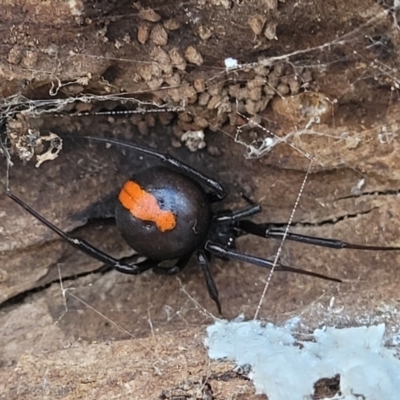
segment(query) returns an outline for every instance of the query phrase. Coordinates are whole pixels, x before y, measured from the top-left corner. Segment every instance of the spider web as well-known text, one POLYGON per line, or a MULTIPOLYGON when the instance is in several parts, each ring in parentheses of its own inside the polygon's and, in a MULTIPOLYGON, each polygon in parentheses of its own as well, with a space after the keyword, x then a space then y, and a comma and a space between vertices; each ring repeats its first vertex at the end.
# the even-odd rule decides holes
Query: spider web
MULTIPOLYGON (((372 3, 366 14, 371 16, 367 21, 338 34, 327 42, 276 56, 260 56, 250 62, 230 53, 235 65, 201 65, 207 87, 227 92, 208 115, 222 139, 216 142, 206 128, 187 131, 204 132, 205 136, 190 142, 182 140, 182 126, 195 126, 194 120, 182 121, 179 116, 193 113, 193 106, 186 101, 146 100, 138 93, 69 95, 68 87, 87 84, 82 79, 69 82, 53 79, 46 99, 32 99, 20 94, 4 98, 0 105, 1 122, 8 125, 20 115, 25 119, 40 121, 39 133, 53 131, 54 125, 81 124, 86 128, 94 121, 87 116, 51 120, 55 114, 80 114, 97 110, 111 104, 111 115, 97 115, 95 121, 112 120, 111 129, 125 133, 125 115, 115 115, 121 107, 130 109, 143 120, 156 109, 171 115, 179 133, 160 139, 162 143, 198 148, 205 142, 210 155, 221 157, 233 149, 235 157, 241 156, 238 166, 249 169, 242 175, 238 168, 220 169, 223 182, 237 182, 230 186, 231 193, 237 188, 261 203, 264 211, 262 219, 318 235, 341 237, 353 242, 389 244, 396 241, 397 221, 390 226, 384 215, 377 226, 375 213, 384 214, 389 208, 396 217, 397 173, 394 161, 385 165, 383 159, 397 150, 398 120, 396 116, 400 79, 398 68, 398 3, 380 6, 372 3), (258 96, 250 84, 262 75, 272 91, 264 109, 256 113, 259 99, 246 103, 246 96, 258 96), (279 82, 275 87, 268 79, 274 72, 279 82), (365 102, 365 107, 357 116, 357 109, 365 102), (237 121, 231 125, 231 115, 236 115, 237 121), (372 149, 368 145, 373 139, 376 146, 372 149)), ((266 256, 275 253, 274 261, 283 260, 286 264, 310 269, 322 267, 328 273, 348 280, 344 289, 292 277, 275 282, 276 274, 254 271, 251 266, 229 266, 219 261, 214 269, 223 305, 229 303, 229 312, 244 312, 249 319, 253 316, 279 322, 298 315, 305 321, 300 334, 323 324, 339 326, 386 322, 391 330, 387 340, 395 345, 399 329, 398 310, 390 297, 390 269, 383 271, 382 284, 376 280, 370 285, 365 282, 369 278, 368 258, 377 257, 374 265, 396 264, 397 256, 375 255, 348 255, 349 274, 343 266, 347 257, 319 250, 315 252, 282 241, 274 246, 245 238, 238 247, 266 256), (358 307, 353 307, 352 287, 359 293, 368 293, 374 301, 358 300, 358 307), (239 273, 244 267, 254 275, 252 280, 239 273), (223 272, 234 267, 239 283, 234 285, 235 275, 223 272), (291 305, 288 296, 300 304, 291 305), (388 291, 387 298, 380 291, 388 291)), ((210 319, 217 319, 211 306, 204 306, 204 289, 201 275, 191 271, 167 281, 151 275, 132 278, 123 276, 79 273, 77 279, 65 280, 65 273, 81 256, 69 254, 67 262, 58 264, 56 277, 42 289, 57 299, 58 309, 54 319, 66 337, 95 339, 137 337, 185 327, 196 327, 210 319), (132 292, 146 293, 140 301, 132 297, 132 292), (85 319, 98 328, 85 327, 85 319), (155 296, 161 297, 159 302, 151 302, 155 296), (97 335, 103 325, 107 325, 101 335, 97 335), (176 299, 167 297, 178 292, 176 299), (95 313, 99 318, 87 317, 95 313), (142 326, 137 328, 138 319, 142 326)), ((54 215, 63 222, 69 215, 56 215, 58 189, 49 186, 51 202, 49 216, 54 215)), ((105 172, 92 147, 89 159, 95 166, 84 166, 92 174, 105 172)), ((10 188, 17 191, 24 181, 11 166, 10 188)), ((87 229, 89 238, 95 238, 102 223, 95 223, 87 229)), ((104 245, 124 255, 127 249, 111 243, 104 245)), ((41 239, 23 239, 29 247, 41 239)), ((195 152, 187 160, 200 163, 195 152)), ((237 206, 240 197, 237 193, 231 204, 237 206)), ((150 135, 137 138, 144 141, 155 139, 150 135)), ((35 225, 39 237, 46 231, 35 225)), ((64 229, 71 230, 77 227, 70 223, 64 229)), ((255 34, 254 47, 261 39, 255 34)), ((187 13, 195 14, 188 3, 187 13)), ((128 63, 136 64, 137 59, 127 59, 128 63)))

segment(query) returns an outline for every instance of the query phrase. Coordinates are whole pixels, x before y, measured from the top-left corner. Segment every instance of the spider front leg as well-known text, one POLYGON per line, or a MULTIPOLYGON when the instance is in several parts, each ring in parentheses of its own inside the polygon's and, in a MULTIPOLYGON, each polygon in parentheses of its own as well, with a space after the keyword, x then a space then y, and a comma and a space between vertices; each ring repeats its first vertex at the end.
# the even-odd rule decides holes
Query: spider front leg
POLYGON ((89 243, 82 239, 75 238, 68 235, 30 207, 22 200, 13 194, 8 190, 6 193, 8 197, 25 209, 29 213, 63 239, 73 247, 83 252, 93 258, 106 264, 111 266, 119 272, 127 274, 131 274, 135 275, 140 274, 156 266, 154 263, 147 263, 143 262, 138 264, 129 264, 115 258, 105 253, 89 243))
POLYGON ((118 139, 84 136, 85 139, 112 144, 132 149, 159 159, 166 165, 176 168, 198 182, 210 189, 211 191, 208 197, 210 202, 216 202, 222 200, 227 196, 227 192, 219 182, 214 179, 209 177, 187 164, 175 158, 168 154, 164 154, 154 150, 147 148, 128 142, 123 141, 118 139))
POLYGON ((246 233, 255 235, 261 237, 266 238, 281 239, 285 238, 287 240, 324 247, 336 249, 353 249, 360 250, 383 251, 387 251, 400 250, 400 247, 392 246, 384 247, 386 246, 361 245, 347 242, 335 239, 304 235, 288 232, 284 230, 272 227, 271 224, 264 223, 258 224, 248 220, 237 221, 236 227, 246 233))

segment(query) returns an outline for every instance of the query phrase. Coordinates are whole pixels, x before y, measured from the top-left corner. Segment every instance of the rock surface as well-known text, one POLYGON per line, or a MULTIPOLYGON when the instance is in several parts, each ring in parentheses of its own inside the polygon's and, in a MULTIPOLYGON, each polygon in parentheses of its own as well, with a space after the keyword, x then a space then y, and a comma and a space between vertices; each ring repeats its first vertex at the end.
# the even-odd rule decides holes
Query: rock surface
MULTIPOLYGON (((399 84, 399 37, 396 13, 368 0, 305 3, 290 1, 197 1, 166 6, 164 1, 72 2, 7 1, 0 12, 4 29, 0 53, 1 109, 14 149, 9 188, 56 225, 119 257, 131 254, 112 223, 113 206, 118 188, 135 170, 154 164, 154 160, 116 148, 83 141, 81 134, 122 138, 168 152, 220 181, 231 193, 221 208, 235 208, 246 205, 243 194, 263 205, 259 220, 282 224, 288 223, 306 173, 310 172, 292 222, 293 230, 306 234, 337 238, 362 244, 400 245, 400 168, 398 135, 400 123, 399 84), (30 154, 27 132, 54 133, 65 139, 58 158, 34 168, 34 160, 24 164, 17 156, 30 154), (155 108, 163 105, 171 112, 104 116, 72 116, 77 112, 155 108), (180 139, 186 132, 205 131, 204 139, 186 146, 180 139), (230 56, 241 65, 235 70, 227 69, 224 62, 230 56), (62 111, 64 118, 53 116, 62 111)), ((232 373, 232 367, 210 363, 202 347, 202 327, 211 321, 216 308, 206 294, 205 282, 195 260, 180 276, 168 277, 148 273, 135 277, 98 270, 103 266, 67 246, 5 196, 6 174, 0 174, 0 347, 2 398, 118 398, 178 398, 174 390, 193 390, 192 399, 251 398, 251 384, 232 373)), ((300 315, 306 331, 322 325, 348 326, 385 321, 389 327, 388 341, 399 329, 398 292, 400 252, 368 252, 324 249, 285 241, 280 261, 285 264, 317 271, 345 280, 341 285, 291 274, 275 273, 257 317, 277 323, 300 315)), ((235 262, 214 261, 213 270, 225 318, 253 317, 269 274, 264 270, 235 262)), ((241 250, 264 257, 275 256, 279 243, 244 236, 237 244, 241 250)))

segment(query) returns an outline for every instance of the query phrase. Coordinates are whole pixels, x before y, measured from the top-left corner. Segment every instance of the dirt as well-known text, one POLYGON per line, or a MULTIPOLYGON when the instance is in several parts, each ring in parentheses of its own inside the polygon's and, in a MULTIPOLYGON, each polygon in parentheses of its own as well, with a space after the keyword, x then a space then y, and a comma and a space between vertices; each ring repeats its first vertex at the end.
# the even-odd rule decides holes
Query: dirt
MULTIPOLYGON (((400 227, 398 138, 400 107, 396 90, 399 34, 393 23, 394 14, 383 14, 383 8, 372 1, 298 2, 272 2, 200 1, 165 6, 163 1, 121 2, 76 2, 73 10, 70 2, 10 2, 2 6, 1 15, 5 31, 0 58, 1 90, 5 100, 18 93, 15 104, 5 113, 10 118, 22 113, 30 129, 43 135, 53 132, 63 138, 63 149, 56 160, 34 167, 34 160, 21 162, 15 146, 9 188, 42 215, 69 234, 83 238, 116 257, 129 256, 133 251, 122 240, 112 221, 116 194, 126 178, 158 161, 114 146, 108 147, 82 139, 86 134, 124 139, 171 154, 221 182, 230 194, 216 209, 234 209, 246 205, 243 194, 262 206, 263 211, 255 220, 281 225, 288 223, 307 170, 309 174, 292 222, 292 231, 364 244, 399 246, 400 227), (153 109, 162 104, 174 111, 149 114, 72 116, 75 112, 134 109, 138 106, 153 109), (185 132, 204 130, 206 147, 191 153, 181 139, 185 132), (37 111, 47 110, 34 119, 22 97, 47 100, 46 107, 36 103, 37 111), (228 72, 223 61, 230 56, 247 66, 228 72), (268 136, 275 144, 268 153, 259 147, 268 136), (66 104, 65 100, 77 96, 91 101, 66 104), (313 47, 317 49, 287 57, 280 56, 313 47), (58 97, 66 108, 53 104, 58 97)), ((2 173, 0 189, 0 349, 3 398, 116 398, 119 394, 136 398, 252 398, 251 384, 236 376, 222 384, 202 349, 203 327, 218 315, 214 302, 208 298, 203 276, 194 259, 179 276, 164 277, 149 272, 135 277, 104 270, 100 263, 74 250, 5 196, 6 176, 2 173), (42 378, 48 374, 53 386, 41 386, 42 378), (143 386, 141 379, 152 387, 148 393, 143 386), (165 368, 160 373, 156 358, 165 368)), ((325 325, 340 327, 385 322, 393 336, 399 330, 399 253, 326 249, 285 241, 280 262, 344 279, 342 285, 287 273, 275 273, 258 317, 276 323, 301 315, 304 332, 325 325)), ((211 268, 219 291, 224 318, 253 317, 269 274, 256 266, 215 259, 211 268)), ((238 241, 238 249, 263 257, 274 257, 280 243, 246 236, 238 241)), ((27 130, 11 128, 7 120, 9 138, 26 138, 27 130)))

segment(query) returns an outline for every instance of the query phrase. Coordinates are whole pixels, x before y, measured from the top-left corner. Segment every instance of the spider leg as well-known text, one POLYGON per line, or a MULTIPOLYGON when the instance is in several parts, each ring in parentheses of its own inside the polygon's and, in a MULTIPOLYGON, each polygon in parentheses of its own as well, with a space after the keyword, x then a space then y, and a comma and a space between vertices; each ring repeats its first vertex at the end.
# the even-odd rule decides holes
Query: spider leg
POLYGON ((243 253, 220 245, 216 243, 211 241, 207 241, 205 245, 205 249, 216 256, 222 258, 227 258, 248 263, 265 268, 270 269, 274 268, 277 271, 286 271, 306 275, 337 282, 343 282, 339 279, 330 277, 325 275, 310 271, 292 267, 288 266, 265 259, 243 253))
POLYGON ((22 207, 33 216, 59 236, 75 248, 100 261, 105 264, 110 265, 119 272, 129 274, 137 275, 153 267, 155 265, 150 265, 146 263, 132 264, 128 264, 109 255, 98 249, 86 241, 81 239, 75 238, 68 235, 34 210, 19 198, 11 193, 10 191, 6 191, 7 196, 22 207))
POLYGON ((351 249, 366 250, 379 251, 400 250, 400 247, 392 246, 391 247, 363 245, 355 244, 339 240, 327 238, 309 236, 289 232, 285 232, 283 229, 273 228, 268 224, 257 224, 247 220, 243 221, 238 221, 236 227, 246 233, 266 238, 282 239, 284 236, 286 240, 295 241, 308 244, 335 249, 351 249))
POLYGON ((87 136, 83 136, 85 139, 113 144, 125 147, 153 156, 157 158, 166 164, 177 168, 209 188, 213 191, 209 195, 209 201, 219 201, 226 197, 227 193, 226 191, 219 182, 207 176, 188 165, 176 159, 168 154, 164 154, 148 148, 142 147, 138 145, 123 141, 109 138, 104 138, 87 136))
POLYGON ((162 275, 174 275, 182 271, 187 265, 192 255, 192 253, 188 253, 188 254, 180 258, 176 263, 176 264, 171 267, 166 268, 166 267, 153 266, 152 269, 154 273, 162 275))
POLYGON ((219 222, 232 221, 237 221, 241 219, 250 217, 261 212, 261 206, 257 204, 253 204, 248 207, 232 212, 220 212, 222 213, 216 215, 215 217, 215 221, 219 222))
POLYGON ((198 262, 204 274, 206 282, 209 295, 216 304, 219 314, 222 313, 220 301, 219 300, 218 291, 213 278, 211 272, 209 268, 209 259, 204 251, 198 251, 197 254, 198 262))

